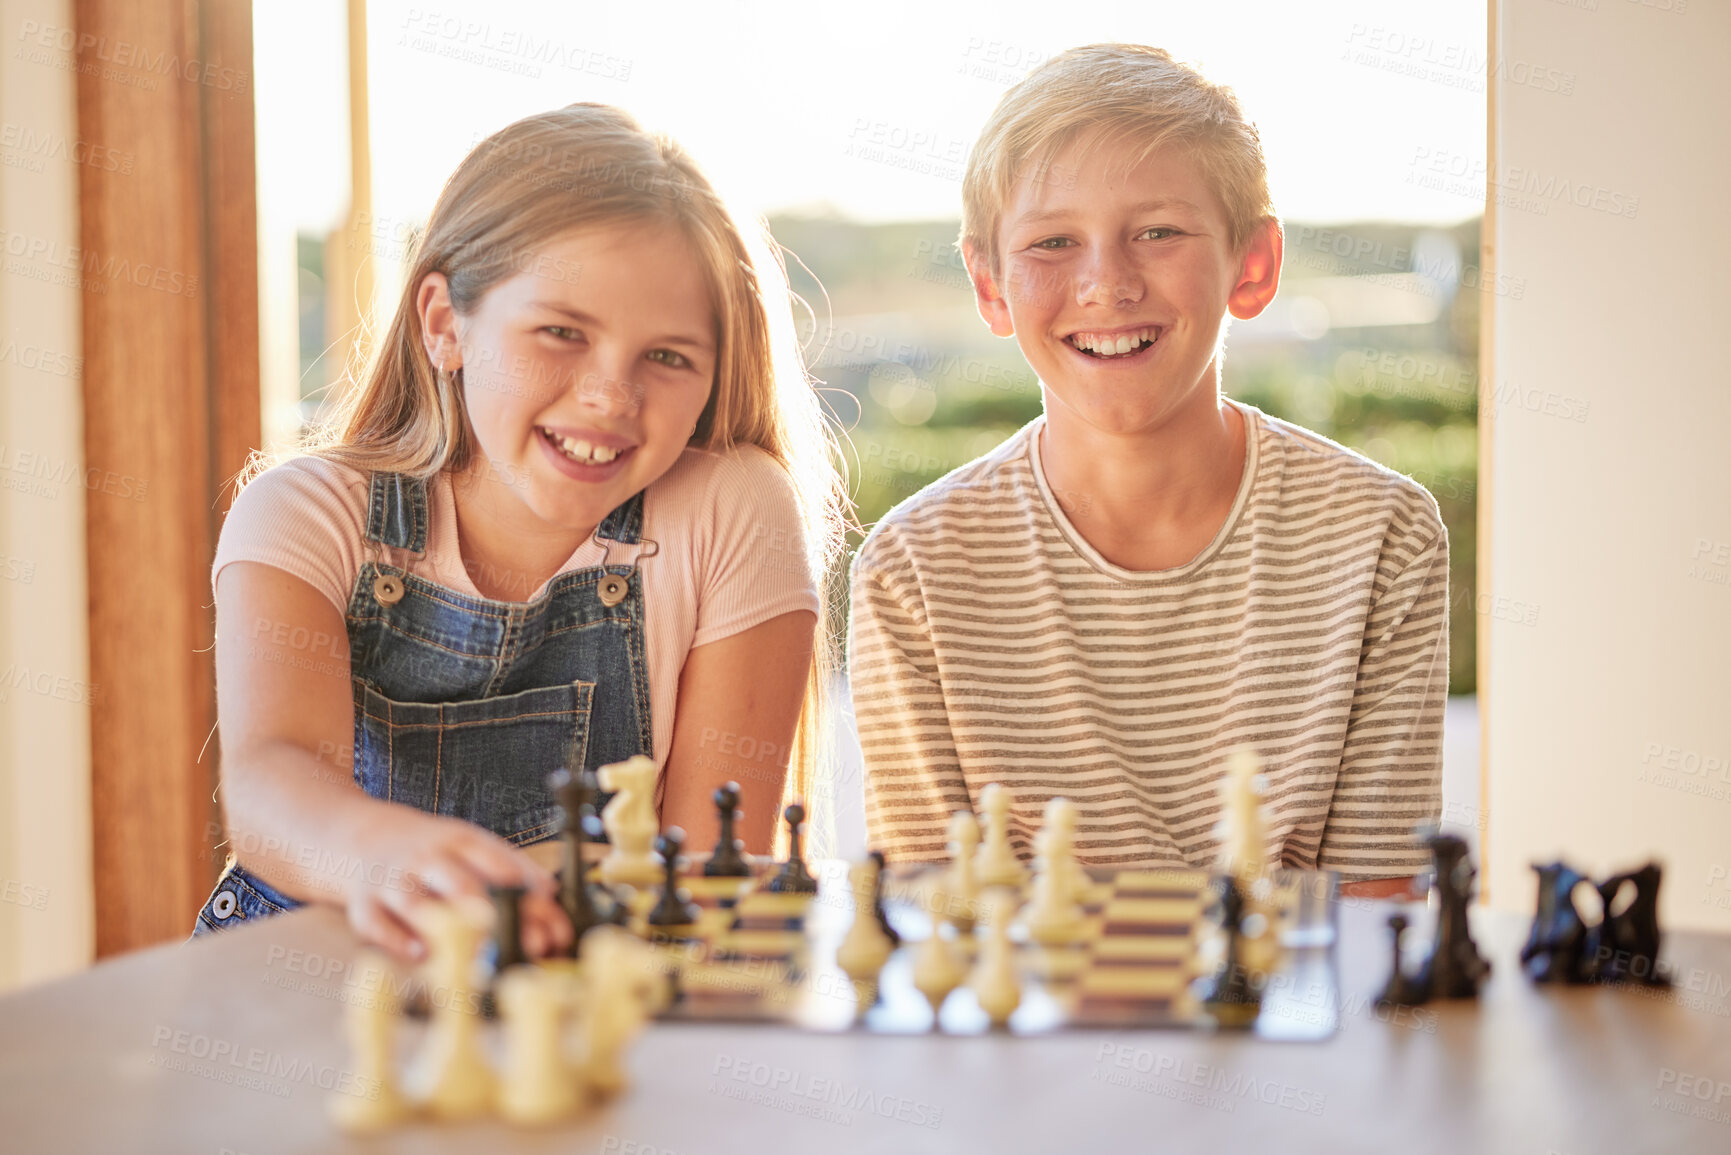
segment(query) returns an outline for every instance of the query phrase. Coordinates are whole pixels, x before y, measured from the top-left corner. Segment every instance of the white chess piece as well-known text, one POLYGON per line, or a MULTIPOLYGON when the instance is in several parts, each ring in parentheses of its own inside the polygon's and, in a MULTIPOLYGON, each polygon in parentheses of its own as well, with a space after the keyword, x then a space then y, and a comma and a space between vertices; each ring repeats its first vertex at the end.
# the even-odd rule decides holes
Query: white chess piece
POLYGON ((1220 849, 1216 866, 1220 872, 1234 875, 1242 888, 1265 875, 1267 868, 1266 838, 1260 810, 1260 788, 1261 760, 1254 751, 1246 747, 1237 747, 1228 754, 1226 776, 1221 784, 1222 816, 1216 831, 1220 840, 1220 849))
POLYGON ((989 783, 981 792, 981 804, 985 817, 985 838, 977 854, 975 869, 980 886, 1003 886, 1019 888, 1027 881, 1027 871, 1017 858, 1010 844, 1008 831, 1009 815, 1013 800, 1009 792, 997 783, 989 783))
POLYGON ((620 1093, 627 1082, 621 1059, 626 1046, 661 1007, 668 987, 664 965, 652 946, 620 927, 604 925, 592 928, 582 937, 581 988, 578 1028, 580 1047, 579 1073, 595 1094, 604 1096, 620 1093))
POLYGON ((344 1027, 353 1053, 353 1069, 357 1082, 366 1094, 337 1093, 330 1100, 332 1120, 346 1133, 371 1134, 386 1130, 409 1117, 413 1109, 400 1090, 394 1068, 394 1028, 401 1009, 393 984, 394 971, 385 955, 375 950, 364 950, 358 956, 345 989, 344 1027), (379 978, 377 989, 369 989, 371 976, 379 978))
POLYGON ((854 901, 854 912, 852 922, 837 950, 837 965, 854 983, 862 1011, 875 1003, 877 978, 893 950, 893 944, 877 921, 874 908, 880 871, 876 862, 869 858, 851 867, 849 874, 854 901))
POLYGON ((979 958, 969 981, 980 1006, 994 1026, 1004 1026, 1020 1003, 1021 993, 1013 947, 1008 934, 1010 918, 1014 909, 1013 896, 995 889, 982 899, 985 939, 980 948, 979 958))
POLYGON ((562 1028, 567 1002, 561 977, 538 966, 516 966, 507 969, 498 979, 496 993, 504 1037, 504 1052, 498 1087, 498 1113, 505 1121, 522 1126, 544 1126, 571 1116, 580 1104, 580 1086, 576 1074, 562 1053, 562 1028))
POLYGON ((418 908, 413 918, 428 947, 429 955, 423 971, 432 1008, 431 1021, 423 1047, 406 1080, 410 1096, 435 1119, 453 1122, 474 1119, 488 1114, 494 1102, 494 1077, 480 1050, 481 992, 473 983, 474 962, 486 926, 458 905, 431 900, 418 908))
POLYGON ((1092 879, 1074 856, 1075 833, 1078 813, 1074 802, 1064 797, 1054 797, 1048 801, 1043 815, 1042 826, 1035 839, 1035 861, 1036 875, 1046 868, 1045 861, 1049 856, 1046 847, 1055 840, 1063 847, 1058 866, 1059 877, 1070 896, 1077 903, 1084 903, 1095 885, 1092 879))
MULTIPOLYGON (((956 949, 942 934, 943 921, 933 917, 930 934, 916 948, 912 977, 915 988, 921 992, 932 1006, 935 1022, 943 1004, 949 995, 966 977, 965 967, 957 956, 956 949)), ((932 894, 934 909, 942 909, 949 896, 940 885, 932 894)))
POLYGON ((661 856, 652 848, 660 829, 653 800, 656 771, 654 760, 638 754, 623 762, 602 766, 597 775, 601 789, 615 792, 602 812, 602 823, 609 837, 610 850, 600 865, 601 879, 608 884, 626 884, 640 888, 652 886, 662 878, 663 866, 661 856))
POLYGON ((947 893, 947 902, 954 907, 948 910, 942 905, 935 905, 934 909, 945 910, 945 916, 960 932, 967 933, 973 929, 977 915, 976 907, 980 889, 975 870, 975 857, 981 838, 978 820, 971 810, 959 810, 952 814, 948 829, 948 840, 952 861, 942 884, 942 890, 947 893))
POLYGON ((1040 836, 1041 849, 1032 897, 1025 918, 1029 936, 1043 945, 1056 945, 1075 942, 1083 935, 1085 923, 1072 868, 1076 868, 1071 845, 1075 806, 1067 799, 1053 798, 1048 803, 1040 836))

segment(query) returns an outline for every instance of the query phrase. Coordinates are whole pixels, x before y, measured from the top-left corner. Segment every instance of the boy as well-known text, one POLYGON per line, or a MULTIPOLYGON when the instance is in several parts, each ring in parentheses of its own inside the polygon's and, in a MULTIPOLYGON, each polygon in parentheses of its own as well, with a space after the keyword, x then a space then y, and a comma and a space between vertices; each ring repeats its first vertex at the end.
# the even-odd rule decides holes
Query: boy
POLYGON ((995 780, 1014 794, 1011 843, 1026 855, 1049 797, 1068 796, 1078 807, 1077 857, 1087 865, 1212 865, 1225 752, 1249 744, 1266 762, 1262 804, 1273 862, 1338 871, 1358 894, 1396 894, 1425 863, 1412 829, 1439 816, 1442 723, 1447 681, 1447 537, 1434 501, 1421 486, 1313 433, 1219 396, 1225 316, 1256 317, 1275 295, 1284 240, 1268 194, 1260 141, 1232 95, 1158 49, 1108 43, 1063 52, 1008 92, 985 127, 967 162, 961 246, 981 315, 996 336, 1013 336, 1041 381, 1045 413, 999 447, 892 509, 863 545, 854 563, 850 651, 873 846, 904 862, 944 858, 947 818, 995 780))

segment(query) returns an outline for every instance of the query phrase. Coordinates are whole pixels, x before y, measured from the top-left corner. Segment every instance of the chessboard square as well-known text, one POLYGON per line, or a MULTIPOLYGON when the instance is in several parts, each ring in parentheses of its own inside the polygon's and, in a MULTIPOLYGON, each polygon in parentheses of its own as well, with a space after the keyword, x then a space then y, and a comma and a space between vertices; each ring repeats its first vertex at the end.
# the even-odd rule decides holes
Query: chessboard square
POLYGON ((1028 973, 1042 982, 1057 983, 1073 982, 1089 965, 1089 956, 1085 946, 1065 947, 1049 947, 1038 946, 1029 948, 1023 957, 1025 969, 1028 973))
POLYGON ((1192 937, 1186 934, 1118 935, 1101 937, 1094 945, 1093 954, 1096 959, 1114 962, 1126 961, 1177 962, 1188 958, 1195 949, 1192 937))
POLYGON ((1184 968, 1172 967, 1091 968, 1081 979, 1080 988, 1083 996, 1132 997, 1156 999, 1174 999, 1187 988, 1189 977, 1184 968))
POLYGON ((808 894, 774 893, 754 890, 741 896, 733 908, 734 915, 742 919, 762 918, 785 919, 801 917, 806 913, 814 897, 808 894))
POLYGON ((1106 904, 1103 914, 1110 933, 1110 924, 1119 923, 1147 926, 1171 926, 1187 928, 1197 920, 1201 912, 1201 903, 1197 897, 1132 898, 1116 897, 1106 904))
POLYGON ((803 948, 806 940, 804 932, 799 930, 762 930, 741 929, 728 931, 716 936, 712 943, 713 952, 719 954, 784 958, 791 956, 803 948))
POLYGON ((1155 894, 1196 895, 1207 886, 1207 876, 1203 872, 1174 869, 1140 871, 1122 871, 1114 877, 1112 884, 1118 895, 1151 895, 1155 894))

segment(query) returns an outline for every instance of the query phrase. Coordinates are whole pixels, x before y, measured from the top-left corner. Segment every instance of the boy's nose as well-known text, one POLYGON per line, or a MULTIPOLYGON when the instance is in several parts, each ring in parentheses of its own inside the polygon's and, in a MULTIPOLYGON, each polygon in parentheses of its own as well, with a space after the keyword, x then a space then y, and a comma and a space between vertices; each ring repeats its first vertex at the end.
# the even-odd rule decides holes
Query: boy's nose
POLYGON ((1101 250, 1087 267, 1080 271, 1076 283, 1076 296, 1078 304, 1100 304, 1110 307, 1140 302, 1146 286, 1131 263, 1115 252, 1101 250))

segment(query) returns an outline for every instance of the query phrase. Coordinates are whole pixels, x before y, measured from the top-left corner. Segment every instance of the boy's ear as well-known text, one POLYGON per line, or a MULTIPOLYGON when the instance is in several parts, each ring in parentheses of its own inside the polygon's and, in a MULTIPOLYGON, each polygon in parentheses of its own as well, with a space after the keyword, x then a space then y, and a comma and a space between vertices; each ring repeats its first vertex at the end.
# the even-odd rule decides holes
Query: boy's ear
POLYGON ((422 280, 416 294, 416 307, 428 356, 435 366, 447 372, 454 372, 463 365, 456 311, 450 301, 447 278, 440 272, 430 272, 422 280))
POLYGON ((1269 218, 1258 225, 1249 238, 1241 262, 1238 281, 1228 298, 1228 309, 1235 318, 1249 319, 1259 315, 1275 297, 1283 258, 1283 232, 1278 219, 1269 218))
POLYGON ((963 257, 974 289, 978 311, 994 335, 1001 337, 1013 337, 1014 331, 1007 303, 989 267, 989 260, 972 242, 964 241, 962 245, 963 257))

